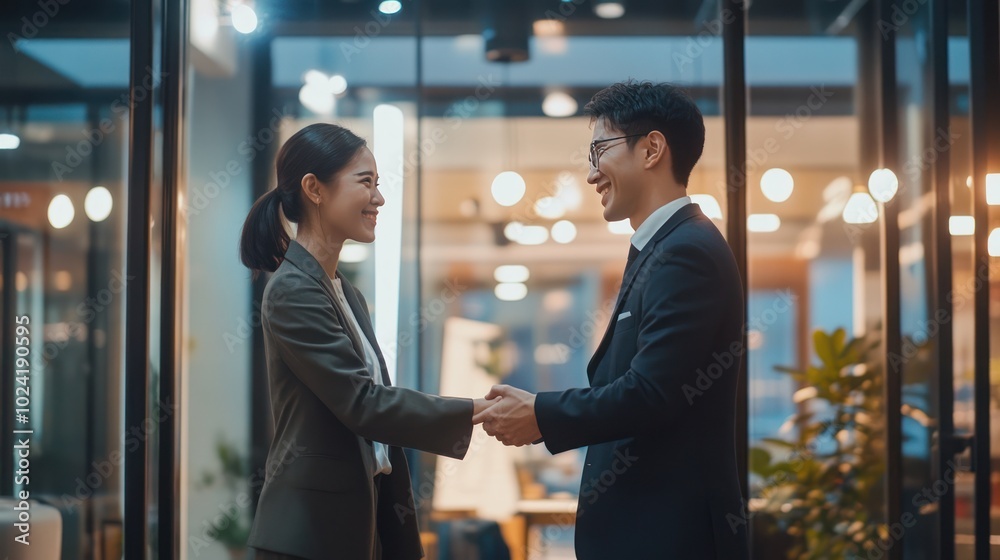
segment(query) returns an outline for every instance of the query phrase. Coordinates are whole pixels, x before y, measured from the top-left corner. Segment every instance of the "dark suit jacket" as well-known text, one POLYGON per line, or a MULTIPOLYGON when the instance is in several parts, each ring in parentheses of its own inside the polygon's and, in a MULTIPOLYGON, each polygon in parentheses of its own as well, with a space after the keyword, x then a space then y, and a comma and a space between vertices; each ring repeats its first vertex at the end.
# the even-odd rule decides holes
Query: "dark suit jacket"
MULTIPOLYGON (((248 542, 253 547, 318 560, 371 560, 380 546, 385 559, 414 559, 422 557, 406 458, 399 447, 409 447, 455 458, 464 458, 471 440, 473 404, 469 399, 442 398, 390 385, 383 357, 378 350, 384 387, 374 383, 365 365, 363 347, 339 309, 328 277, 316 259, 300 244, 292 240, 282 263, 269 280, 263 294, 262 319, 270 398, 275 431, 268 455, 266 477, 248 542), (381 481, 377 505, 374 497, 371 440, 389 444, 392 473, 381 481), (381 543, 376 543, 376 527, 381 543)), ((363 298, 339 273, 348 302, 374 349, 378 347, 363 298)))
POLYGON ((736 560, 749 557, 735 452, 735 409, 744 303, 738 267, 725 239, 695 203, 680 208, 648 242, 627 272, 607 331, 588 367, 591 388, 537 394, 535 409, 540 431, 549 450, 554 453, 589 445, 582 479, 576 534, 576 552, 579 559, 736 560))

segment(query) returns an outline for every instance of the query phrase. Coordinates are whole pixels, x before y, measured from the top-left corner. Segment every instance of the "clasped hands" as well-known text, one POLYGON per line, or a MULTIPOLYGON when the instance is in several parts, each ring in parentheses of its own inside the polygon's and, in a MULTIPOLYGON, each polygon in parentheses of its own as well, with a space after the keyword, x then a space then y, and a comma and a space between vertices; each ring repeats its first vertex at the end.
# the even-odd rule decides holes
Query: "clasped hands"
POLYGON ((541 436, 534 410, 535 398, 534 394, 506 385, 495 385, 484 399, 474 399, 473 424, 482 424, 486 433, 508 446, 523 446, 539 440, 541 436))

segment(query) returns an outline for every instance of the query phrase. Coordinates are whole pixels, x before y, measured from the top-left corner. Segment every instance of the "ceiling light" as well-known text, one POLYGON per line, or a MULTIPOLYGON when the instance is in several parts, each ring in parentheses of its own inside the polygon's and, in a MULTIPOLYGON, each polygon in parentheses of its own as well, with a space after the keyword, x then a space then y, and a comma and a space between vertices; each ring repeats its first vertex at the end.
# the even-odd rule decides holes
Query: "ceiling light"
POLYGON ((71 199, 66 194, 60 194, 55 196, 49 204, 47 213, 50 224, 57 229, 61 229, 69 225, 73 220, 75 213, 71 199))
POLYGON ((392 15, 397 13, 401 10, 402 6, 401 2, 397 0, 384 0, 379 5, 379 11, 384 14, 388 15, 392 15))
POLYGON ((793 178, 789 172, 780 168, 773 168, 768 170, 761 176, 760 183, 761 189, 766 198, 774 202, 783 202, 789 198, 792 193, 794 186, 793 178))
POLYGON ((347 81, 342 75, 336 74, 330 77, 327 84, 328 89, 335 95, 343 94, 347 88, 347 81))
POLYGON ((605 19, 616 19, 621 17, 624 15, 625 11, 624 5, 620 2, 614 1, 599 1, 601 0, 595 2, 593 10, 598 17, 605 19))
POLYGON ((505 171, 498 174, 494 179, 491 186, 491 192, 496 202, 503 206, 512 206, 519 202, 525 194, 526 186, 524 179, 518 173, 511 171, 505 171))
POLYGON ((256 13, 251 7, 245 4, 238 4, 232 8, 231 16, 233 27, 239 32, 245 34, 251 33, 257 28, 258 20, 256 13))
POLYGON ((987 203, 990 205, 1000 205, 1000 173, 991 173, 986 175, 985 185, 986 183, 986 193, 987 203))
POLYGON ((878 202, 887 203, 894 197, 898 190, 898 180, 895 174, 889 169, 881 168, 873 171, 870 176, 868 182, 868 190, 872 197, 878 202))
POLYGON ((573 222, 566 220, 561 220, 552 225, 551 231, 551 238, 558 243, 565 244, 572 242, 575 238, 577 234, 577 229, 573 222))
POLYGON ((519 222, 511 222, 504 227, 504 235, 511 241, 524 245, 538 245, 544 243, 548 238, 548 231, 545 227, 536 225, 532 226, 526 225, 519 222))
POLYGON ((692 194, 690 197, 693 203, 698 204, 705 215, 711 219, 722 220, 723 218, 721 207, 718 201, 714 196, 707 194, 692 194))
POLYGON ((18 148, 20 144, 20 138, 16 135, 9 133, 2 133, 0 136, 0 149, 8 149, 12 150, 18 148))
POLYGON ((961 216, 951 216, 949 222, 949 230, 952 236, 969 236, 974 234, 975 228, 975 221, 973 216, 959 215, 961 216))
POLYGON ((494 272, 494 278, 497 282, 506 283, 526 282, 530 276, 530 271, 525 265, 501 265, 496 268, 494 272))
POLYGON ((108 189, 102 186, 96 186, 87 193, 84 204, 85 208, 85 212, 89 219, 95 222, 100 222, 106 219, 109 215, 112 209, 113 203, 112 195, 108 189))
POLYGON ((527 294, 527 288, 525 284, 521 283, 501 283, 496 286, 494 291, 497 298, 503 301, 518 301, 524 299, 527 294))
POLYGON ((542 106, 543 113, 547 116, 552 117, 567 117, 572 116, 577 112, 578 104, 576 100, 566 93, 557 91, 558 92, 552 92, 546 95, 543 101, 542 106))
POLYGON ((848 200, 842 212, 842 217, 845 223, 852 224, 863 224, 872 223, 876 221, 878 217, 878 209, 873 198, 864 187, 855 187, 854 191, 848 200))
POLYGON ((750 232, 767 233, 777 231, 780 227, 780 218, 775 214, 752 214, 747 217, 747 228, 750 232))

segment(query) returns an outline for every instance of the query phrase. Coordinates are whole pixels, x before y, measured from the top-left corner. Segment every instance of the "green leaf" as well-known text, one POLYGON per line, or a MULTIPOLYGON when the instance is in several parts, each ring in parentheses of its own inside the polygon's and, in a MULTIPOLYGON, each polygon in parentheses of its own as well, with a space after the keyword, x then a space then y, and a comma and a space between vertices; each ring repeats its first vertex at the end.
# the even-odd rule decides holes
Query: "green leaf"
POLYGON ((816 330, 813 334, 813 342, 815 351, 820 360, 825 366, 829 366, 833 364, 835 354, 834 353, 832 343, 832 337, 821 330, 816 330))
POLYGON ((759 447, 754 447, 749 450, 749 462, 751 472, 764 476, 769 476, 770 472, 771 455, 767 450, 759 447))
POLYGON ((843 356, 843 352, 845 348, 846 332, 843 328, 837 328, 831 337, 832 349, 836 356, 841 357, 843 356))

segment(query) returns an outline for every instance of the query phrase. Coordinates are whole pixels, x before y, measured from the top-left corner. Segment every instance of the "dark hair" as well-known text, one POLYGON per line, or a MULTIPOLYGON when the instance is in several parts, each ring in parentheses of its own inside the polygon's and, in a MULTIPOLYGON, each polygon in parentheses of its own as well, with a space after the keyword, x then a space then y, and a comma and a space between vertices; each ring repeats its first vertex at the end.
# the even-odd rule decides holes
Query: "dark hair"
POLYGON ((301 179, 308 173, 312 173, 322 182, 328 181, 347 166, 366 145, 366 141, 344 127, 326 123, 317 123, 305 127, 291 136, 279 150, 276 161, 277 187, 261 196, 253 205, 243 225, 239 248, 241 262, 254 272, 254 278, 262 271, 274 272, 282 261, 291 239, 281 221, 281 211, 289 222, 299 223, 302 217, 301 179))
MULTIPOLYGON (((702 114, 692 99, 679 87, 665 83, 654 84, 648 81, 637 82, 631 80, 614 84, 598 92, 584 108, 584 114, 591 117, 592 122, 603 117, 608 125, 626 135, 643 135, 655 130, 663 134, 670 150, 673 166, 672 171, 675 179, 686 187, 693 167, 701 156, 704 147, 705 129, 702 114)), ((627 140, 630 149, 639 140, 636 136, 627 140)))

